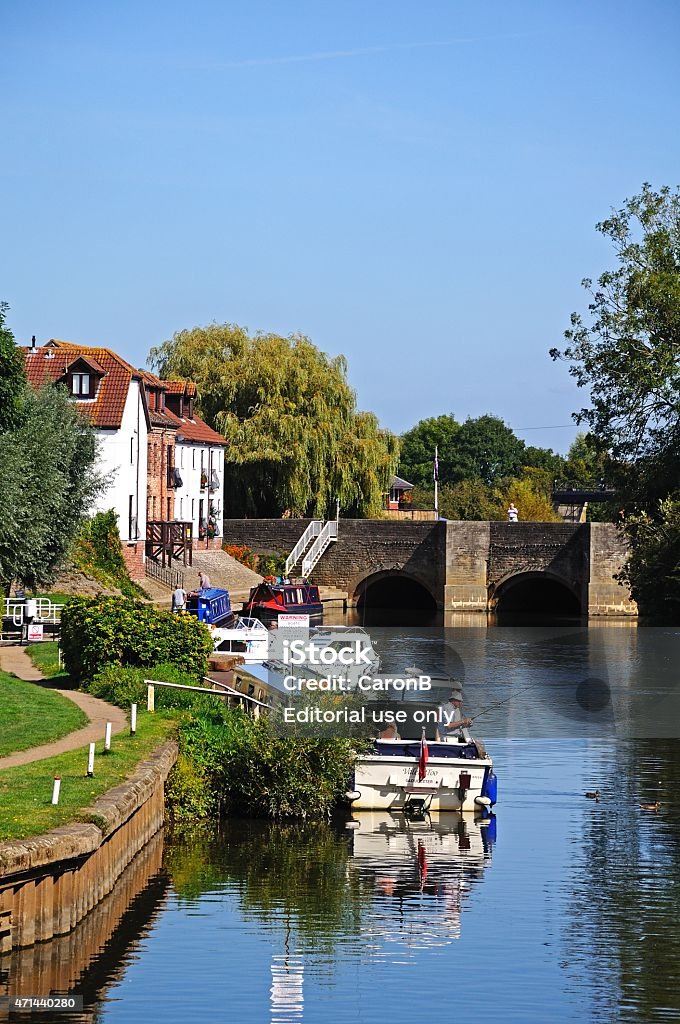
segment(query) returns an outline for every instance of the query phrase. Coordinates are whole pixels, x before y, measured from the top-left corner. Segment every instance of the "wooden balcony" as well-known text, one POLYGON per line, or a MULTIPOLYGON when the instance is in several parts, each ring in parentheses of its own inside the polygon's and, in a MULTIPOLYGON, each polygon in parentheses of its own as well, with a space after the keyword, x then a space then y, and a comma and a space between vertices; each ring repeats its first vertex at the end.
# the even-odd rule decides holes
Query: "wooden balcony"
POLYGON ((191 522, 177 521, 148 521, 147 525, 145 551, 146 557, 151 559, 163 566, 171 566, 174 561, 182 561, 183 565, 192 565, 192 555, 193 543, 191 522))

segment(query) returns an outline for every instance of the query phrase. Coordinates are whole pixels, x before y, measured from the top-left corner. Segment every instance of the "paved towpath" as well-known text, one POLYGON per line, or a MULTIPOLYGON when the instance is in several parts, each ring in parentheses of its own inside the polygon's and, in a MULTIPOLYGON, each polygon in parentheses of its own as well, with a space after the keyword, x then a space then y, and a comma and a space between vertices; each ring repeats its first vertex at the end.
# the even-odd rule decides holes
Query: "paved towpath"
MULTIPOLYGON (((127 719, 123 710, 88 694, 77 691, 59 689, 50 685, 51 689, 77 704, 85 713, 90 721, 87 726, 70 733, 58 740, 0 758, 0 770, 21 765, 51 757, 84 746, 93 741, 103 741, 107 721, 112 722, 112 733, 118 733, 127 728, 127 719)), ((18 645, 0 647, 0 669, 13 674, 25 681, 34 682, 38 685, 48 685, 39 670, 34 666, 24 648, 18 645)))

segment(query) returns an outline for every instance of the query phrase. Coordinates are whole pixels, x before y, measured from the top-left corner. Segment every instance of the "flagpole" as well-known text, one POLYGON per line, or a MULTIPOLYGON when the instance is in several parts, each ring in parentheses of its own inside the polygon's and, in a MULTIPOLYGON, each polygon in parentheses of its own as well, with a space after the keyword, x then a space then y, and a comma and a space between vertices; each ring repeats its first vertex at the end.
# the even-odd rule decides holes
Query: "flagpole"
POLYGON ((435 446, 434 474, 434 509, 437 514, 438 512, 438 446, 435 446))

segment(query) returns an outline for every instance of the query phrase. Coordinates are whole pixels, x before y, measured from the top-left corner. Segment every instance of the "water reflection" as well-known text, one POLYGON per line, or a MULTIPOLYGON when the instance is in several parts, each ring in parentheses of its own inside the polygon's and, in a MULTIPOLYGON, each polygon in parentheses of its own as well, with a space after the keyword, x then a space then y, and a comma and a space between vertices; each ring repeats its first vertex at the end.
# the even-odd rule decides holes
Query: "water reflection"
MULTIPOLYGON (((110 894, 68 934, 0 957, 0 995, 23 997, 32 996, 45 997, 56 994, 83 996, 84 1013, 59 1013, 59 1021, 82 1024, 98 1019, 98 1009, 111 987, 121 980, 126 967, 136 956, 140 940, 145 936, 163 904, 169 883, 162 870, 163 834, 157 833, 124 871, 110 894)), ((40 1019, 46 1022, 48 1015, 40 1013, 40 1019)), ((0 1010, 0 1020, 9 1019, 0 1010)))
POLYGON ((451 813, 427 816, 421 821, 410 821, 402 815, 394 815, 387 812, 362 812, 353 823, 357 826, 352 832, 352 871, 359 875, 361 890, 372 895, 371 913, 361 926, 372 956, 395 955, 396 949, 402 957, 412 956, 414 951, 446 945, 460 937, 462 910, 473 886, 481 881, 496 835, 496 817, 477 818, 451 813))

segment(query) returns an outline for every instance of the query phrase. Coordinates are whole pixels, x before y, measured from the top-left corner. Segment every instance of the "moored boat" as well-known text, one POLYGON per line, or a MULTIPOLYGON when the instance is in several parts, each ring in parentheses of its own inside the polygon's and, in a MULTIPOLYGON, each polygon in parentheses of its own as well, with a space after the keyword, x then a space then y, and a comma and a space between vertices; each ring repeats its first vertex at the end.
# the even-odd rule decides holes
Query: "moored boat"
POLYGON ((205 588, 189 594, 187 600, 187 611, 209 626, 228 626, 235 622, 236 615, 231 606, 228 590, 217 588, 205 588))
POLYGON ((243 659, 246 664, 255 663, 262 663, 267 660, 269 648, 269 632, 262 622, 258 619, 250 617, 237 617, 230 627, 213 627, 214 649, 216 653, 236 655, 243 659))
POLYGON ((261 583, 251 589, 248 601, 243 604, 243 614, 257 617, 265 622, 277 621, 280 614, 295 614, 308 615, 311 621, 320 621, 323 614, 323 605, 320 598, 318 587, 303 578, 281 579, 274 577, 266 577, 261 583))
POLYGON ((449 737, 442 741, 391 739, 377 739, 372 750, 357 757, 353 788, 347 795, 354 809, 403 811, 417 813, 429 811, 479 811, 493 806, 497 798, 497 782, 492 761, 475 741, 449 737))

